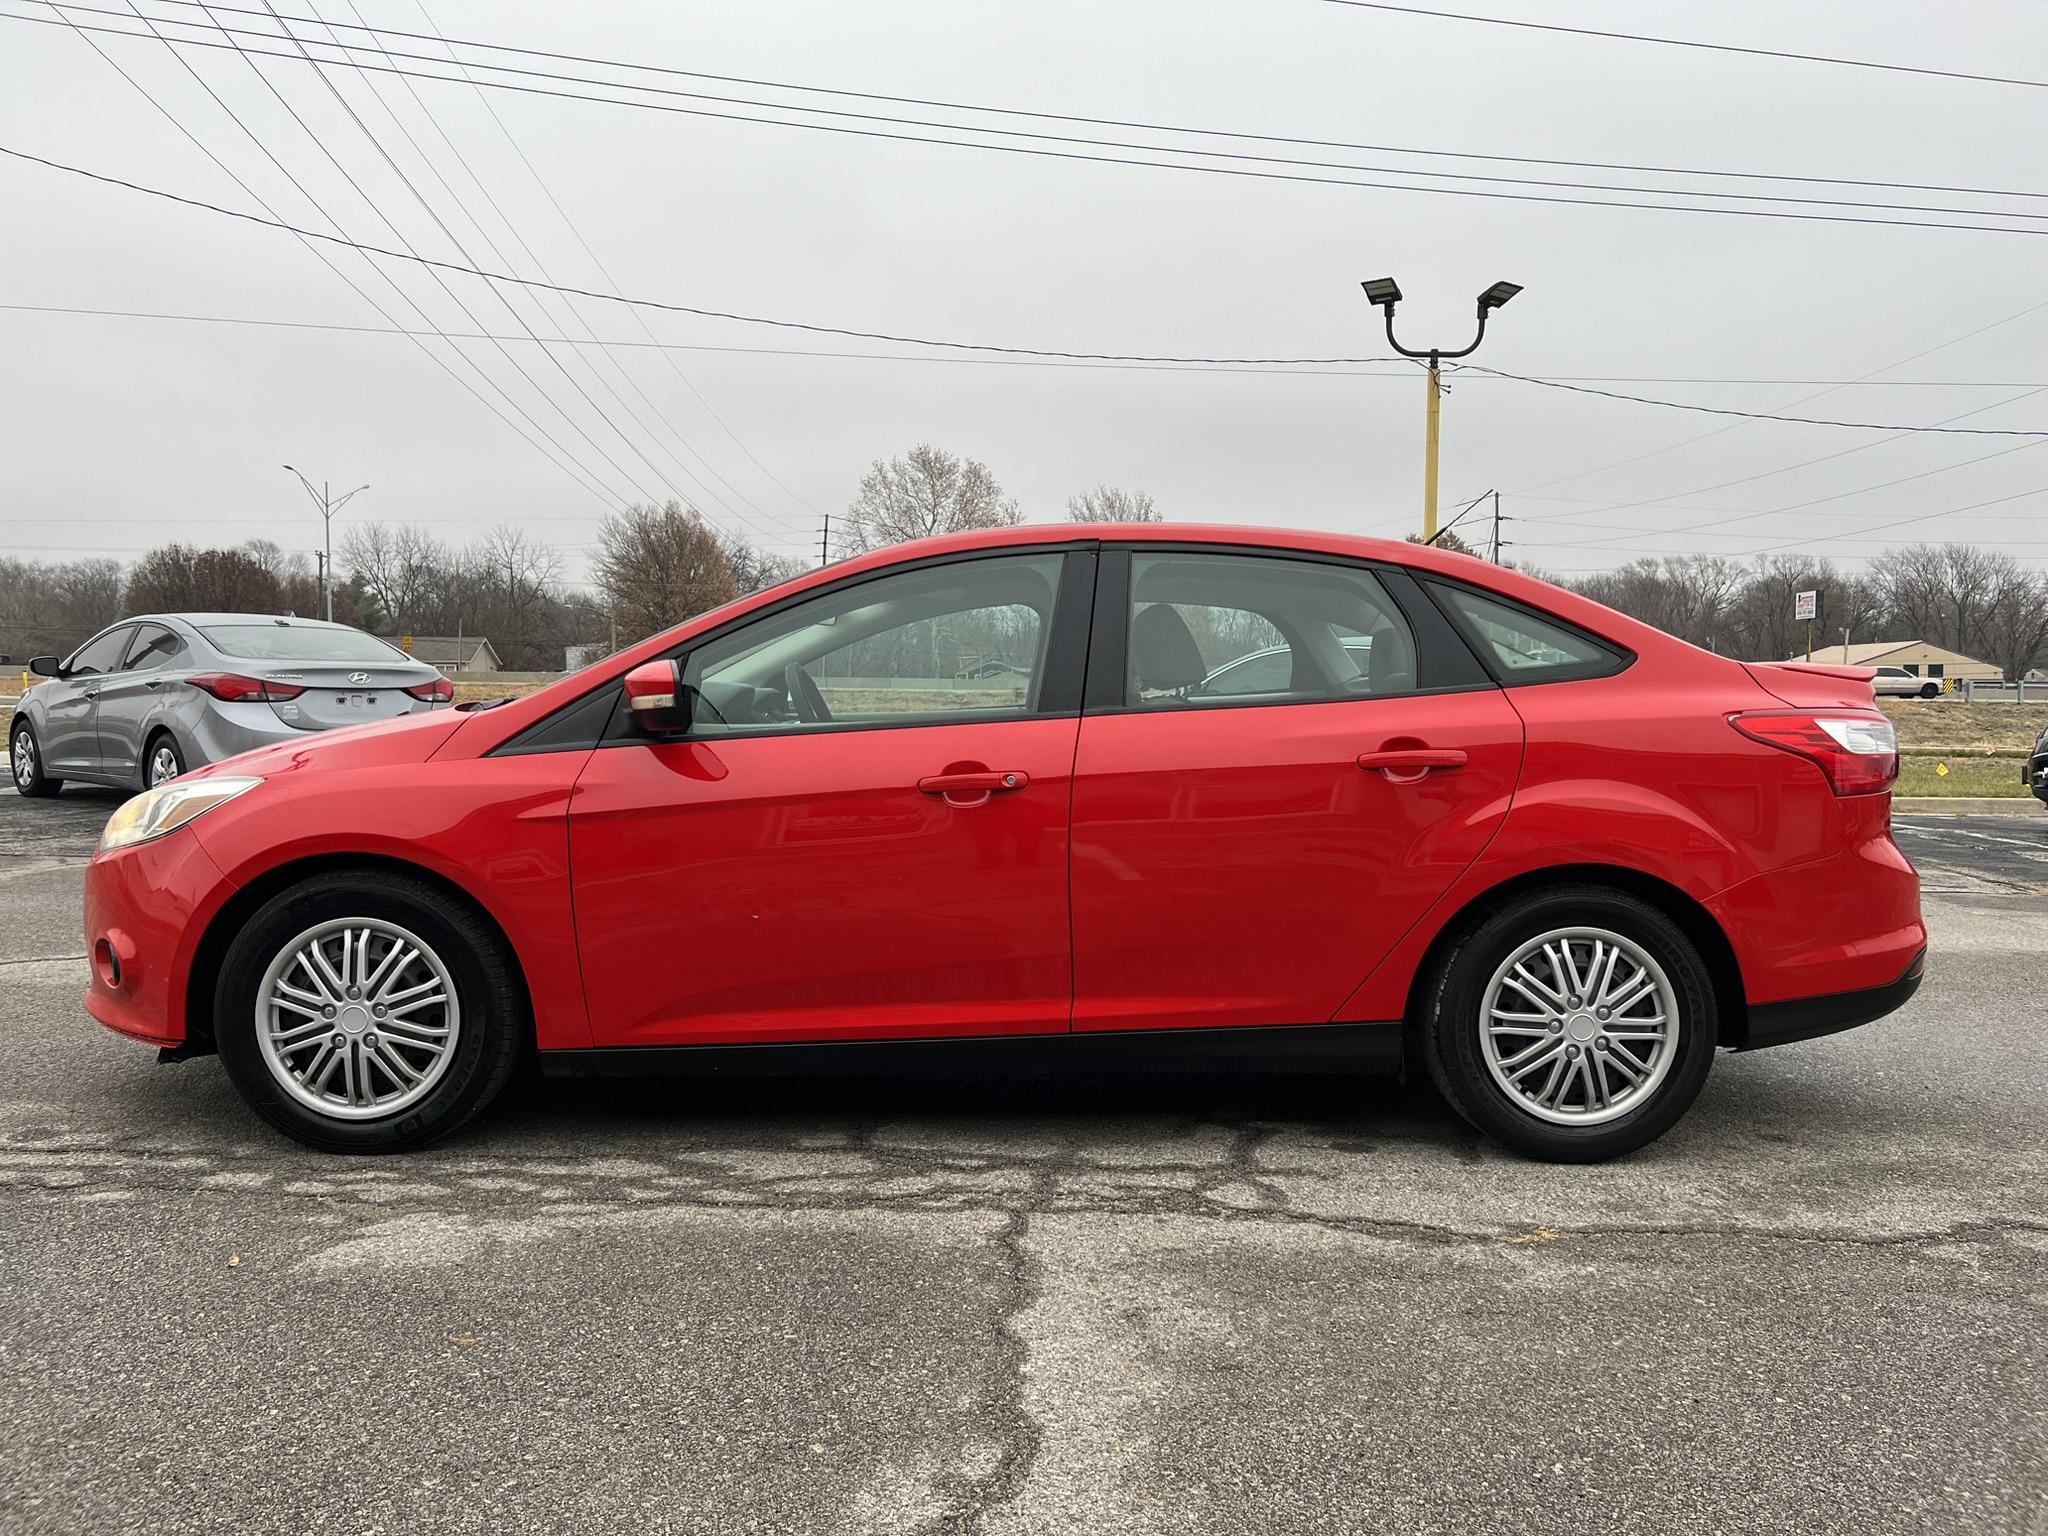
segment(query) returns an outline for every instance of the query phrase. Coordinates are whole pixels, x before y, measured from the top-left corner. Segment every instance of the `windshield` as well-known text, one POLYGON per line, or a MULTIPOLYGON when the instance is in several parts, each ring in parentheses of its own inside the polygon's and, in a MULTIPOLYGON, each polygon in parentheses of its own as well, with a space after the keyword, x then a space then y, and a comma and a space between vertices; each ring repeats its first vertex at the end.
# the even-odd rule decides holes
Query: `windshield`
POLYGON ((342 628, 317 628, 270 624, 245 624, 201 628, 201 633, 222 653, 244 659, 279 661, 314 661, 395 663, 411 661, 403 652, 381 640, 357 630, 342 628))

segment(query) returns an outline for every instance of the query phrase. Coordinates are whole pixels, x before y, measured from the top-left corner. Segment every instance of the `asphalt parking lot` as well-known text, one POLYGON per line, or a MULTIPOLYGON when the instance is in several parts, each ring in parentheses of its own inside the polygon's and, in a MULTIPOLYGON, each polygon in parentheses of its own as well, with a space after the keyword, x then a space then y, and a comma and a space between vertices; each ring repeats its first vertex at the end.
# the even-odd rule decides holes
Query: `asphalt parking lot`
POLYGON ((0 801, 0 1531, 25 1532, 1514 1532, 2048 1533, 2048 818, 1902 818, 1899 839, 1923 870, 1935 943, 1928 982, 1907 1010, 1863 1031, 1720 1062, 1690 1120, 1643 1154, 1596 1169, 1526 1164, 1473 1136, 1426 1092, 1372 1079, 1249 1076, 525 1085, 456 1141, 410 1158, 347 1161, 298 1150, 246 1115, 211 1059, 166 1068, 85 1018, 77 914, 83 862, 116 796, 69 792, 56 802, 0 801))

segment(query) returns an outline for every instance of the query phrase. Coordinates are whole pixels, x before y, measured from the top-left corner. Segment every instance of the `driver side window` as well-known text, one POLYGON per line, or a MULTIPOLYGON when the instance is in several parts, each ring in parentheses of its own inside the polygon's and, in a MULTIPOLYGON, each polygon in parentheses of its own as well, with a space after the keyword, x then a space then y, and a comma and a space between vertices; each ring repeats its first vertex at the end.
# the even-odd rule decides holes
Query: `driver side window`
POLYGON ((954 723, 1022 717, 1036 712, 1064 557, 1054 553, 966 560, 897 572, 823 594, 708 642, 687 657, 684 680, 693 692, 693 735, 797 732, 833 727, 954 723))
POLYGON ((133 633, 132 627, 124 626, 94 639, 69 658, 64 675, 68 678, 108 674, 119 671, 124 650, 133 633))

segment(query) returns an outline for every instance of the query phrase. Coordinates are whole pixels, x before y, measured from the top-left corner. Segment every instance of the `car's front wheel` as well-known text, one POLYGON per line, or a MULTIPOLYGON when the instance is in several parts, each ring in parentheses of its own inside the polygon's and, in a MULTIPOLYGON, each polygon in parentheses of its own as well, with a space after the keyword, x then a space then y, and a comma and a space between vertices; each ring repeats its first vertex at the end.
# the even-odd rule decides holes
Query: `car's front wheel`
POLYGON ((57 794, 63 782, 48 775, 45 770, 38 743, 31 726, 24 720, 16 723, 11 734, 10 762, 13 781, 18 793, 27 797, 41 797, 57 794))
POLYGON ((1574 885, 1523 895, 1494 911, 1462 936, 1436 970, 1423 1002, 1422 1047, 1433 1078, 1450 1103, 1474 1126, 1527 1154, 1557 1161, 1595 1161, 1632 1151, 1663 1135, 1694 1102, 1711 1068, 1718 1026, 1712 983, 1696 946, 1666 914, 1634 897, 1602 887, 1574 885))
POLYGON ((328 1151, 397 1151, 449 1134, 485 1107, 509 1079, 529 1033, 523 990, 505 943, 469 904, 422 879, 399 872, 364 870, 319 874, 272 897, 251 917, 224 957, 217 993, 215 1044, 243 1099, 266 1121, 304 1144, 328 1151))

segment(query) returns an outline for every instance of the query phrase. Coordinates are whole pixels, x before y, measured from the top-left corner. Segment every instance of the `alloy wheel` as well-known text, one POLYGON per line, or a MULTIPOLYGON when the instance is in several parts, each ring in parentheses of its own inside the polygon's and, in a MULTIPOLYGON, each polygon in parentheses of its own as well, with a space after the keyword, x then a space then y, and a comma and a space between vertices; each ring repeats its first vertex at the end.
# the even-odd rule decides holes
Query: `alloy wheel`
POLYGON ((332 1119, 360 1120, 392 1115, 416 1104, 430 1094, 452 1062, 461 1026, 459 1001, 447 964, 417 935, 384 919, 356 917, 326 921, 298 935, 277 952, 256 991, 256 1032, 262 1058, 276 1081, 298 1102, 332 1119))
POLYGON ((1482 1055, 1494 1082, 1520 1111, 1558 1125, 1592 1125, 1614 1120, 1648 1102, 1667 1077, 1678 1054, 1681 1021, 1675 988, 1662 965, 1639 943, 1605 928, 1573 927, 1545 932, 1519 945, 1495 971, 1483 995, 1480 1020, 1482 1055))
POLYGON ((36 751, 33 736, 26 728, 14 733, 11 756, 13 776, 18 788, 26 789, 33 784, 36 770, 36 751))
POLYGON ((159 744, 152 754, 149 767, 149 786, 154 788, 178 776, 182 771, 175 749, 167 742, 159 744))

